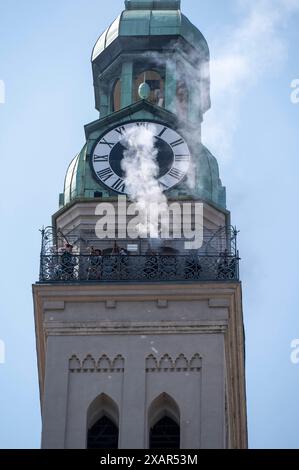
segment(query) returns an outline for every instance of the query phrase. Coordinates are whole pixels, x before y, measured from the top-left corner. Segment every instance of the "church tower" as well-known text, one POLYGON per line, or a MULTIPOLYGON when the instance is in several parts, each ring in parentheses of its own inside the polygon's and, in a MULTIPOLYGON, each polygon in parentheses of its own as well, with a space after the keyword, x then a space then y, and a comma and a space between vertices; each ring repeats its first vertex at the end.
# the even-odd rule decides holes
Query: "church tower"
POLYGON ((180 12, 181 0, 125 0, 125 9, 100 37, 91 53, 96 108, 100 114, 99 119, 85 126, 86 143, 67 168, 63 192, 59 199, 59 210, 52 216, 52 225, 42 231, 40 278, 33 288, 42 421, 42 448, 47 449, 179 449, 241 449, 247 447, 244 338, 239 260, 236 241, 237 231, 231 226, 230 213, 226 207, 226 193, 219 176, 218 161, 201 142, 201 122, 210 105, 209 49, 203 34, 180 12), (168 235, 160 227, 155 233, 136 221, 131 205, 144 210, 147 204, 155 201, 172 204, 168 235), (187 233, 193 233, 198 244, 191 243, 187 233), (128 227, 136 234, 135 238, 128 234, 128 227))

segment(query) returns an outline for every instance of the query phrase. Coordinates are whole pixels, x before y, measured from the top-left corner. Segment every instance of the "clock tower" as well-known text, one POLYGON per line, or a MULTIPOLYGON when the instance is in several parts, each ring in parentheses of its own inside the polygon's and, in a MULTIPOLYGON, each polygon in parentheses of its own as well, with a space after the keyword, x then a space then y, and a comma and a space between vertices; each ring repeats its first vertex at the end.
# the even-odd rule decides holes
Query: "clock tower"
POLYGON ((180 12, 181 0, 125 0, 125 9, 99 38, 92 52, 92 65, 96 107, 100 118, 85 126, 86 143, 67 168, 63 192, 59 198, 59 210, 53 215, 51 226, 42 231, 40 278, 33 288, 42 418, 42 447, 46 449, 83 448, 114 449, 182 449, 247 448, 244 338, 239 260, 236 241, 237 231, 231 225, 230 213, 226 207, 226 193, 219 176, 218 161, 201 142, 201 124, 210 106, 209 49, 203 34, 180 12), (156 203, 157 229, 153 230, 145 212, 156 203), (165 233, 165 205, 172 205, 167 218, 168 226, 165 233), (190 242, 190 233, 197 240, 196 244, 190 242), (142 218, 136 219, 136 209, 142 218))

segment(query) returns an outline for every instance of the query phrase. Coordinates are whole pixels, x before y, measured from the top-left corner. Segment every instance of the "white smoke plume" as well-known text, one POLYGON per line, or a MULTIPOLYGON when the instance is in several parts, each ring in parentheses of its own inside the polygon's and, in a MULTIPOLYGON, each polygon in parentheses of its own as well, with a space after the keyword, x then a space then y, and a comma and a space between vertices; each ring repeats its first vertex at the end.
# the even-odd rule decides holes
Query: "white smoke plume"
POLYGON ((124 179, 128 193, 131 199, 135 204, 141 220, 137 228, 140 237, 144 237, 159 238, 159 225, 156 221, 158 216, 162 221, 162 214, 166 209, 167 203, 167 199, 163 192, 158 180, 159 172, 159 167, 157 159, 158 151, 155 145, 155 136, 157 133, 154 124, 146 126, 148 127, 134 125, 127 130, 124 134, 121 143, 126 148, 122 162, 122 168, 125 174, 124 179))
MULTIPOLYGON (((210 111, 205 114, 202 126, 202 141, 216 156, 221 161, 228 161, 233 155, 233 145, 234 137, 238 127, 240 106, 245 93, 251 88, 266 74, 271 74, 282 65, 287 56, 288 46, 284 33, 290 20, 299 10, 299 0, 235 0, 236 8, 240 10, 242 17, 238 27, 220 30, 216 38, 208 41, 211 53, 210 63, 202 63, 196 70, 193 65, 188 65, 188 61, 196 60, 198 54, 189 52, 185 57, 185 66, 179 71, 177 66, 180 56, 177 52, 179 45, 173 44, 173 55, 165 61, 163 54, 153 54, 149 55, 156 63, 162 65, 166 62, 173 75, 176 79, 186 83, 192 91, 192 107, 195 115, 199 115, 201 110, 209 101, 209 97, 203 94, 203 83, 211 77, 211 89, 212 107, 210 111)), ((199 132, 195 132, 194 127, 188 125, 178 102, 174 100, 172 107, 178 118, 182 133, 187 137, 188 141, 196 147, 201 137, 199 132)), ((192 176, 194 172, 191 166, 189 186, 193 187, 192 176)), ((200 126, 198 122, 198 131, 200 126)))
POLYGON ((288 52, 288 44, 283 34, 294 14, 299 13, 299 0, 237 0, 238 5, 243 13, 244 18, 239 26, 226 35, 220 34, 215 43, 210 45, 212 59, 210 64, 211 76, 212 109, 205 115, 203 127, 203 139, 205 143, 220 159, 226 161, 233 157, 233 140, 238 127, 239 112, 243 97, 248 89, 254 87, 259 80, 266 74, 271 73, 283 64, 288 52))
MULTIPOLYGON (((208 63, 204 63, 196 70, 190 65, 178 71, 176 47, 172 56, 166 60, 163 54, 149 53, 145 54, 145 59, 150 59, 157 64, 165 65, 165 61, 176 79, 184 82, 192 88, 192 109, 199 112, 203 105, 208 103, 209 97, 203 95, 203 82, 211 77, 212 108, 204 117, 202 134, 204 142, 217 157, 221 161, 229 160, 233 155, 233 139, 238 127, 239 112, 243 97, 247 90, 255 85, 260 78, 282 64, 287 54, 287 45, 283 33, 293 15, 299 12, 299 0, 235 0, 243 13, 243 19, 240 25, 228 33, 220 32, 215 41, 210 44, 211 55, 210 68, 208 63)), ((155 131, 154 126, 147 128, 134 126, 124 135, 123 144, 127 149, 123 163, 123 169, 125 173, 125 182, 130 196, 145 217, 138 229, 141 235, 147 235, 152 228, 149 215, 154 203, 161 207, 168 202, 159 184, 158 179, 159 170, 155 145, 155 131)), ((177 115, 182 133, 195 149, 201 139, 200 124, 189 126, 184 116, 184 111, 180 112, 180 104, 174 99, 173 110, 177 115)), ((188 182, 190 188, 194 187, 195 166, 191 165, 188 182)), ((188 52, 188 59, 193 60, 188 52)))

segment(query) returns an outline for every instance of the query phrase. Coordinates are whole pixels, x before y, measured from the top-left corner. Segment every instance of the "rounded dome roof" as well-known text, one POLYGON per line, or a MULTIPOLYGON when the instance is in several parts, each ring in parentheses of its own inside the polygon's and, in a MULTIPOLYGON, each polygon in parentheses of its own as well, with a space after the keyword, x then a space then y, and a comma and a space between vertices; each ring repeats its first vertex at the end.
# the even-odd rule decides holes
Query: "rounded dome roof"
MULTIPOLYGON (((71 162, 67 170, 64 186, 64 193, 61 202, 61 206, 66 206, 73 201, 77 199, 87 199, 94 198, 99 191, 103 197, 109 196, 109 191, 100 186, 93 176, 87 157, 87 145, 85 145, 79 154, 71 162)), ((223 208, 227 207, 226 206, 225 188, 223 187, 219 178, 219 167, 216 159, 208 150, 205 146, 201 144, 198 150, 199 166, 200 170, 196 178, 197 181, 194 195, 202 197, 205 200, 211 201, 223 208)))
POLYGON ((194 47, 198 46, 202 47, 204 41, 208 52, 208 47, 205 38, 197 28, 190 22, 186 16, 182 14, 180 10, 151 10, 135 9, 133 10, 125 10, 107 29, 99 38, 93 50, 92 57, 92 61, 95 61, 100 54, 115 40, 119 37, 142 36, 181 36, 194 47))
POLYGON ((64 184, 64 204, 68 204, 77 194, 77 176, 79 160, 80 154, 78 154, 71 162, 67 170, 67 171, 64 184))
POLYGON ((92 175, 90 167, 87 160, 87 145, 85 145, 79 154, 73 159, 68 168, 66 174, 64 185, 64 190, 63 201, 62 205, 66 205, 75 200, 73 199, 94 197, 94 193, 101 190, 92 175))

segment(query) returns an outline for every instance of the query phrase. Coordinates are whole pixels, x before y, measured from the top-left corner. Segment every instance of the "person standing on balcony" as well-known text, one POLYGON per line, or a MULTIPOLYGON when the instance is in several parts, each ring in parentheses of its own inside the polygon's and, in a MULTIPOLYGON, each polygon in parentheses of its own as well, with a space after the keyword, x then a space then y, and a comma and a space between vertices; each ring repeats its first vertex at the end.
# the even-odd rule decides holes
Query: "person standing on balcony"
POLYGON ((67 243, 65 246, 63 254, 61 256, 61 267, 62 275, 66 280, 70 280, 73 279, 74 275, 74 266, 75 264, 73 254, 73 245, 67 243))
POLYGON ((120 249, 116 241, 115 240, 114 245, 112 251, 111 255, 112 254, 113 255, 119 255, 120 253, 120 249))
POLYGON ((95 249, 91 246, 91 254, 89 259, 88 280, 97 280, 101 279, 102 271, 102 251, 99 249, 95 249))

